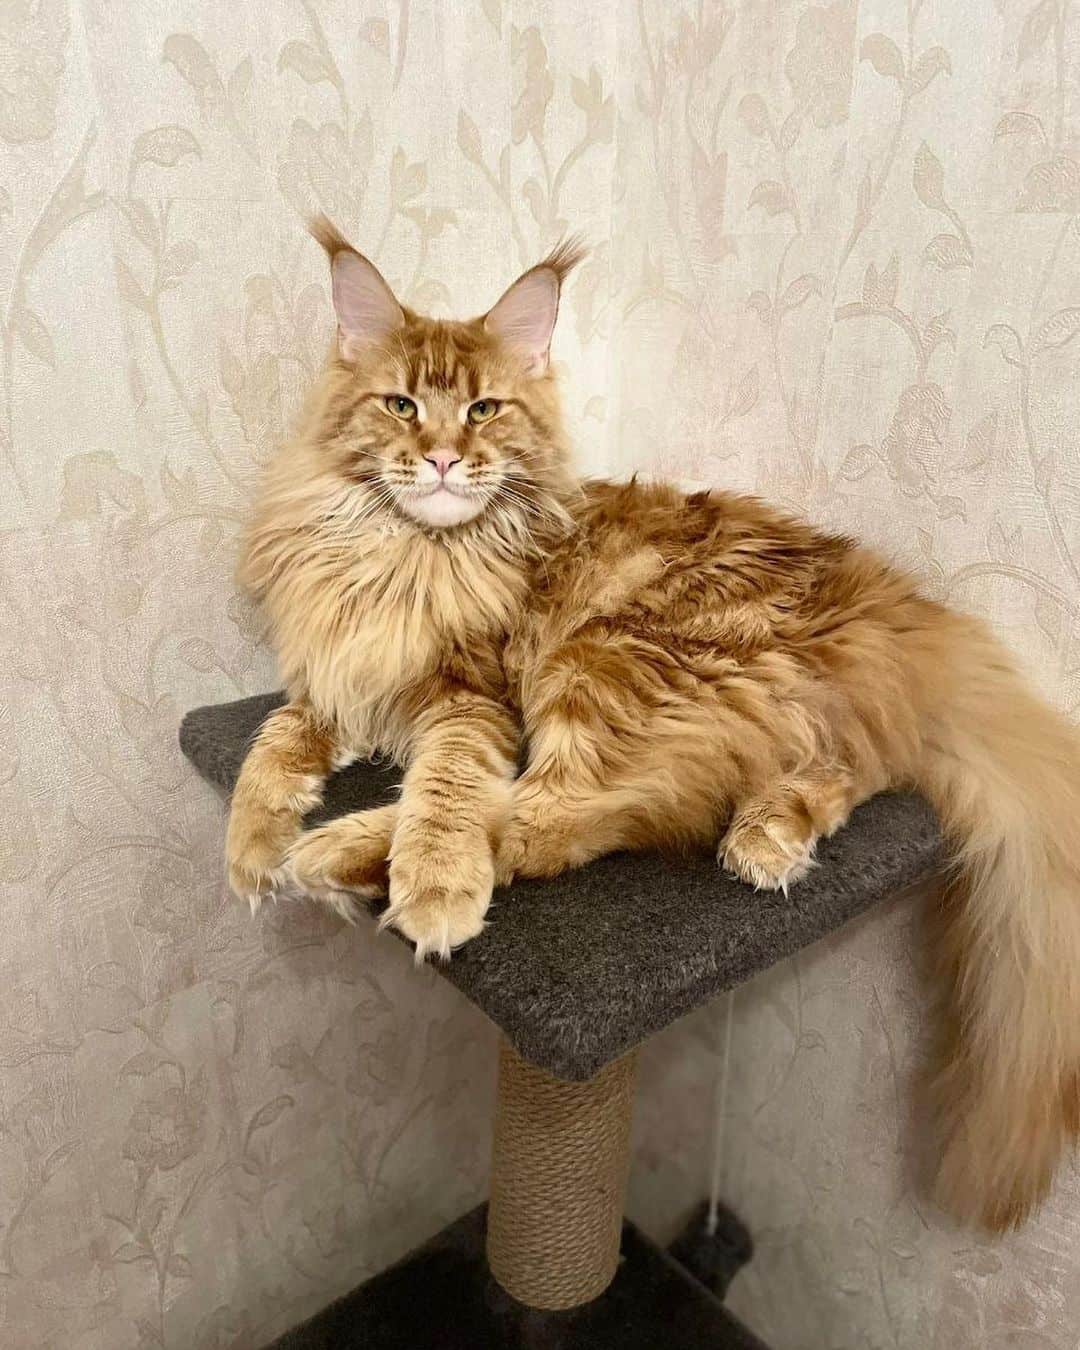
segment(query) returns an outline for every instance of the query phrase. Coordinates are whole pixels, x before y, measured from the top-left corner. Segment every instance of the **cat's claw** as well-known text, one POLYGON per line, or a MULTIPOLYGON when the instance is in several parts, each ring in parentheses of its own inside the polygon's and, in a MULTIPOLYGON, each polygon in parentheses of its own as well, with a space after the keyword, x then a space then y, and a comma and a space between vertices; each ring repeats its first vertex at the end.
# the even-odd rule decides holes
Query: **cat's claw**
POLYGON ((287 885, 287 877, 283 868, 258 870, 233 864, 228 867, 228 882, 230 889, 237 899, 248 904, 252 917, 257 915, 262 905, 267 901, 272 900, 276 901, 287 885))

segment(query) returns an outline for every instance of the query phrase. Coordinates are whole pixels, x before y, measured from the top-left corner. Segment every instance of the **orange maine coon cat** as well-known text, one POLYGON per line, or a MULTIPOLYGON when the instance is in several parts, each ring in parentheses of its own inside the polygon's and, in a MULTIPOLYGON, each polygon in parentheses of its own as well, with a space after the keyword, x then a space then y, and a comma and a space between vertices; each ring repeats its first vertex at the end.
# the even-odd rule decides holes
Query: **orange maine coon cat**
POLYGON ((443 955, 480 932, 496 880, 553 874, 614 849, 713 845, 723 866, 756 886, 787 888, 810 867, 817 838, 839 828, 857 803, 881 789, 915 785, 935 804, 955 859, 939 917, 947 1028, 934 1087, 943 1135, 939 1196, 958 1216, 1001 1230, 1020 1222, 1046 1193, 1080 1116, 1080 747, 1076 730, 1029 691, 986 626, 922 597, 915 581, 849 540, 822 533, 755 500, 718 491, 687 495, 672 486, 579 481, 573 471, 548 354, 563 280, 580 251, 566 244, 517 280, 484 316, 464 322, 432 320, 402 307, 375 267, 322 220, 313 229, 330 258, 338 338, 296 436, 269 468, 246 543, 241 577, 266 609, 291 701, 262 727, 235 787, 227 844, 230 884, 252 902, 289 883, 349 914, 355 898, 389 892, 388 921, 425 953, 443 955), (399 803, 301 830, 334 766, 380 751, 406 767, 399 803))

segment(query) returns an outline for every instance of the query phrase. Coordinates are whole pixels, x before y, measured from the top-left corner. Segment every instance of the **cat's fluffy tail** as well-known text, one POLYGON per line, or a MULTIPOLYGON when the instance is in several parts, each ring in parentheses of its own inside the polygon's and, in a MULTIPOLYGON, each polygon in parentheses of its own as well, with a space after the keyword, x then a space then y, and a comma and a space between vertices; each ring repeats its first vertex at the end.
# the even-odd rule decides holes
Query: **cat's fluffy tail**
POLYGON ((981 626, 950 616, 943 674, 949 688, 930 715, 920 781, 939 814, 955 856, 955 868, 944 894, 938 947, 947 989, 943 1046, 933 1087, 944 1135, 938 1190, 942 1203, 959 1218, 1001 1231, 1018 1225, 1047 1194, 1058 1163, 1080 1128, 1080 736, 1073 726, 1028 690, 998 643, 981 626))

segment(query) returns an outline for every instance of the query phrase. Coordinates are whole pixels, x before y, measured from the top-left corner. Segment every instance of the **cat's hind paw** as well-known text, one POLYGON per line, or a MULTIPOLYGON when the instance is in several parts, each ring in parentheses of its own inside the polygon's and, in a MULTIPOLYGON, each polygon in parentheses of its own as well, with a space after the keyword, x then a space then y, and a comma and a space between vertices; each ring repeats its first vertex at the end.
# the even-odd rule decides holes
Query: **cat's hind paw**
POLYGON ((789 887, 803 878, 813 867, 816 836, 780 818, 753 820, 736 818, 720 846, 718 860, 727 873, 757 889, 779 890, 787 894, 789 887))

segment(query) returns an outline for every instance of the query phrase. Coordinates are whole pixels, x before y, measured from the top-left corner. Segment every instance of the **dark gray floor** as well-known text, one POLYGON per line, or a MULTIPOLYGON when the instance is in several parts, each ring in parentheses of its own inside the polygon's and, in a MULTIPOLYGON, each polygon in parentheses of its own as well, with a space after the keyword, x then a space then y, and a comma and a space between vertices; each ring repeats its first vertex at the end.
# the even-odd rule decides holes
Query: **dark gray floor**
MULTIPOLYGON (((840 833, 818 846, 818 866, 787 895, 756 891, 723 875, 712 856, 613 855, 549 881, 521 882, 497 891, 486 931, 454 955, 440 971, 499 1026, 526 1059, 565 1079, 584 1079, 681 1016, 833 930, 885 898, 930 874, 941 865, 940 840, 932 809, 918 796, 890 793, 864 804, 840 833)), ((263 718, 282 700, 276 693, 193 711, 184 719, 180 740, 185 753, 206 777, 227 790, 232 786, 250 740, 263 718)), ((332 778, 320 819, 390 800, 400 775, 392 768, 358 763, 332 778)))
POLYGON ((275 1342, 271 1350, 666 1350, 768 1350, 721 1303, 679 1265, 628 1223, 624 1227, 620 1269, 604 1296, 568 1312, 539 1312, 517 1303, 493 1281, 483 1256, 485 1207, 481 1206, 449 1227, 406 1258, 275 1342))

